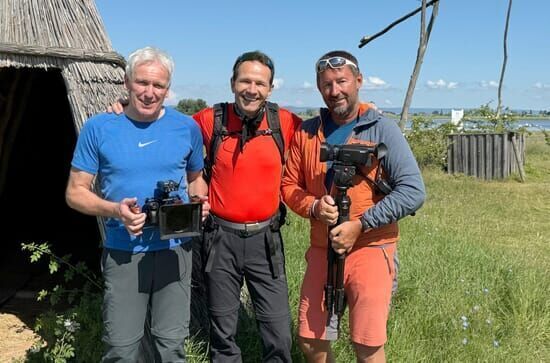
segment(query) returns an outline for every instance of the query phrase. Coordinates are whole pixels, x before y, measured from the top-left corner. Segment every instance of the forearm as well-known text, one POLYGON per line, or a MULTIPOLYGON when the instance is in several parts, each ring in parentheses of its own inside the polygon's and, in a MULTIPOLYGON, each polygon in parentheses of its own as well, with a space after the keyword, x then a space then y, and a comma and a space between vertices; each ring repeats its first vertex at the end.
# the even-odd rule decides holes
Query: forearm
POLYGON ((208 194, 208 185, 204 179, 201 172, 198 173, 190 176, 194 179, 190 180, 189 181, 188 188, 188 192, 189 196, 207 196, 208 194))
POLYGON ((311 208, 314 202, 317 198, 313 194, 308 192, 299 186, 297 185, 288 184, 281 187, 283 200, 288 207, 296 213, 301 216, 305 218, 309 218, 310 216, 311 208))
POLYGON ((72 208, 84 214, 105 217, 120 218, 119 203, 105 200, 101 198, 90 190, 80 186, 76 186, 67 188, 66 195, 66 203, 72 208))
POLYGON ((384 138, 381 141, 385 143, 388 149, 387 153, 382 161, 382 165, 387 179, 393 190, 374 206, 365 212, 364 216, 367 222, 374 228, 391 223, 395 222, 404 217, 413 213, 420 208, 424 201, 426 193, 424 184, 421 173, 413 154, 406 140, 396 125, 392 124, 386 126, 394 126, 385 128, 384 138))
POLYGON ((398 185, 394 189, 390 194, 385 197, 371 208, 366 211, 363 215, 368 224, 374 228, 395 222, 408 215, 410 215, 420 208, 424 201, 425 196, 425 192, 422 181, 417 176, 415 183, 398 185))

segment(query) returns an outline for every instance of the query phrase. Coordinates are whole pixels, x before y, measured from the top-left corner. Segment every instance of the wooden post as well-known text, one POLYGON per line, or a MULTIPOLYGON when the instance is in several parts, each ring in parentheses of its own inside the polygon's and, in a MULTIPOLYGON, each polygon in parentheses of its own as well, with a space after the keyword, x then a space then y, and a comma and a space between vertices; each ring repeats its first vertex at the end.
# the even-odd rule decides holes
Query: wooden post
POLYGON ((525 182, 526 178, 525 177, 525 172, 524 170, 522 161, 520 157, 519 151, 517 146, 515 133, 509 133, 509 136, 511 140, 515 158, 516 160, 520 176, 521 182, 525 182))

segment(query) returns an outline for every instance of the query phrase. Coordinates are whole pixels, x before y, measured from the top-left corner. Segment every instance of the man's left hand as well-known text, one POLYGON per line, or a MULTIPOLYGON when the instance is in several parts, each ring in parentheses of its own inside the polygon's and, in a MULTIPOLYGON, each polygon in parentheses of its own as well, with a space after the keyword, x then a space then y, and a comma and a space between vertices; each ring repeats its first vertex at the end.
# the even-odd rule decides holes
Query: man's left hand
POLYGON ((354 245, 357 239, 360 235, 362 231, 362 226, 360 220, 354 220, 345 222, 333 228, 329 233, 329 237, 332 242, 332 247, 336 253, 341 254, 350 251, 354 245))
POLYGON ((210 212, 210 205, 208 201, 208 196, 198 195, 194 195, 192 196, 191 197, 191 201, 194 202, 201 202, 202 204, 202 222, 206 219, 210 212))

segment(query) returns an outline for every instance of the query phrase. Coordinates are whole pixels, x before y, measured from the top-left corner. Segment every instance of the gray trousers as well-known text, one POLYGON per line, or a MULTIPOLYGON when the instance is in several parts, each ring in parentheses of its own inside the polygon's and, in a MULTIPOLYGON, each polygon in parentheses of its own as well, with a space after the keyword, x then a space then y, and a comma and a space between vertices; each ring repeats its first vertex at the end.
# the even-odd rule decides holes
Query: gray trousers
POLYGON ((185 362, 183 343, 189 332, 192 261, 191 242, 173 249, 134 254, 126 251, 104 249, 102 260, 102 270, 105 282, 103 309, 105 351, 102 362, 138 362, 140 340, 143 336, 146 319, 149 312, 155 362, 185 362))

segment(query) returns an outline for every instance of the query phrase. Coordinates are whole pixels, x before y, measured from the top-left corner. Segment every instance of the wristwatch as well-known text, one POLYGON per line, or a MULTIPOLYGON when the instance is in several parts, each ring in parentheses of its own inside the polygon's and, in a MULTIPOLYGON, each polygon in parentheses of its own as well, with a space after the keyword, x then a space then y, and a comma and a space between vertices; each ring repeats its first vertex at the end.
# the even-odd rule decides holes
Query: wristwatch
POLYGON ((361 231, 363 233, 367 232, 368 230, 372 228, 365 218, 363 216, 358 220, 360 220, 362 228, 361 231))

